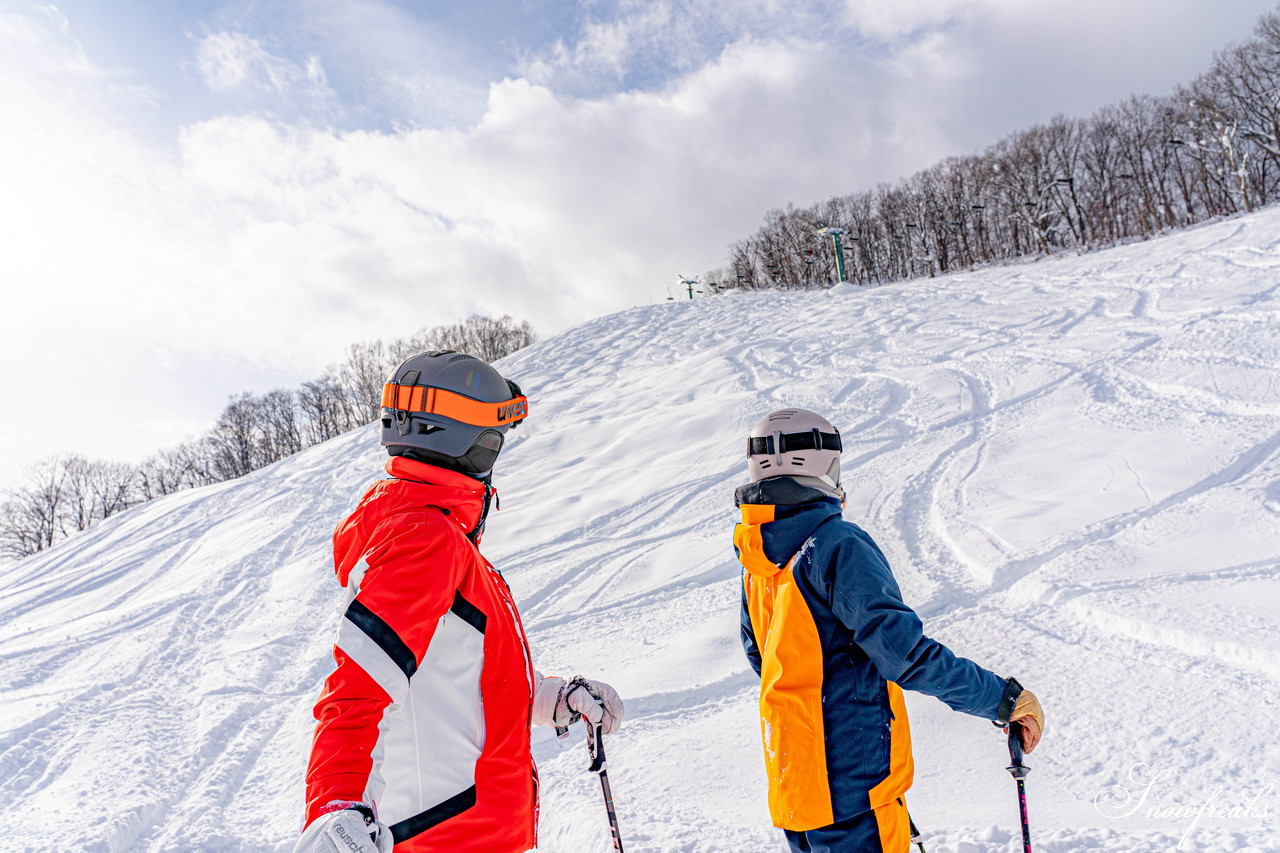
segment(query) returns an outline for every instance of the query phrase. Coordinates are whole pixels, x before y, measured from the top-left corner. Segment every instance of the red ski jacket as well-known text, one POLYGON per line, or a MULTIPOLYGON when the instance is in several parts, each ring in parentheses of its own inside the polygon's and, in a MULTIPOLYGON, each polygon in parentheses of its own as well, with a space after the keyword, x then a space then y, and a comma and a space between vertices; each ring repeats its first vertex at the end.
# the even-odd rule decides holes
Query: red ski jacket
POLYGON ((491 490, 472 478, 397 456, 386 463, 391 479, 376 482, 334 534, 335 569, 347 595, 334 649, 335 666, 314 709, 317 723, 307 776, 307 823, 337 800, 373 803, 380 820, 392 828, 396 853, 467 850, 476 853, 513 853, 534 847, 538 802, 537 772, 530 751, 531 710, 536 678, 520 619, 506 583, 467 536, 480 522, 491 490))

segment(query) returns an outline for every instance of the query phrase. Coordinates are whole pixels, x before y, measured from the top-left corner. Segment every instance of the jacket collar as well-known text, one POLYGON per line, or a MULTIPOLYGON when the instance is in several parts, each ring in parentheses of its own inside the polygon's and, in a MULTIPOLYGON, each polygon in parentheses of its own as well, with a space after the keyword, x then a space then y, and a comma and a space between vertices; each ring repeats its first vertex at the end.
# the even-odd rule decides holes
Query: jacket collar
POLYGON ((390 457, 384 467, 391 478, 377 481, 365 494, 354 512, 340 524, 335 536, 335 568, 341 582, 345 585, 349 574, 366 550, 368 539, 378 524, 388 517, 429 507, 438 508, 478 545, 483 521, 496 490, 477 480, 462 474, 403 457, 390 457))
POLYGON ((781 571, 822 523, 841 514, 839 501, 785 477, 781 477, 750 484, 737 489, 735 497, 742 513, 742 522, 735 527, 734 544, 739 560, 749 573, 763 577, 772 577, 781 571))
MULTIPOLYGON (((397 490, 402 492, 410 507, 433 506, 443 510, 468 534, 472 533, 484 519, 489 507, 490 499, 497 492, 492 487, 469 476, 405 457, 389 457, 384 468, 393 480, 399 484, 397 490)), ((478 544, 478 533, 474 539, 478 544)))

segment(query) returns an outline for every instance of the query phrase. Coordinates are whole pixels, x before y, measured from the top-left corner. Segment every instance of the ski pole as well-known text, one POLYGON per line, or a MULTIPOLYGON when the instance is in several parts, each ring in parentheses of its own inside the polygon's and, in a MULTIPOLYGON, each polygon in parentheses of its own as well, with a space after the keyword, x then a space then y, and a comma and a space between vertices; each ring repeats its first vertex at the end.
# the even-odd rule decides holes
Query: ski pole
POLYGON ((1011 761, 1010 765, 1007 769, 1016 781, 1018 793, 1024 853, 1032 853, 1027 812, 1027 807, 1025 789, 1025 777, 1029 774, 1029 769, 1023 762, 1024 753, 1021 740, 1021 725, 1016 722, 1010 722, 1009 726, 1008 745, 1011 761))
POLYGON ((909 830, 910 834, 910 841, 918 846, 920 853, 927 853, 922 841, 921 833, 908 813, 909 830))
POLYGON ((590 772, 598 774, 609 823, 614 849, 618 853, 624 853, 620 832, 608 777, 603 742, 602 723, 592 724, 588 722, 586 726, 588 751, 591 758, 590 772))

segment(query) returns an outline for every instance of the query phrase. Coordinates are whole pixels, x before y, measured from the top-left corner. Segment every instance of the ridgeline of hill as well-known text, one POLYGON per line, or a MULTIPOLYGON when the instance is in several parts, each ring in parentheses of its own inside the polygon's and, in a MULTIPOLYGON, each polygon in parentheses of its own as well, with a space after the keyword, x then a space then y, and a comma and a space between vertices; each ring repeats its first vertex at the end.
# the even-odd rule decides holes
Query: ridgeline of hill
MULTIPOLYGON (((495 476, 504 507, 490 522, 484 549, 510 580, 543 671, 605 677, 626 697, 628 721, 609 743, 610 771, 627 849, 711 853, 785 849, 767 814, 753 677, 738 645, 739 572, 730 545, 746 430, 766 411, 791 404, 824 411, 845 435, 846 515, 876 536, 931 634, 999 673, 1016 676, 1042 697, 1050 723, 1028 784, 1037 849, 1163 851, 1177 844, 1192 820, 1149 809, 1199 806, 1220 785, 1222 802, 1243 804, 1280 775, 1275 733, 1280 585, 1280 212, 1272 210, 1109 251, 874 290, 841 287, 824 294, 737 293, 710 300, 638 308, 591 322, 517 352, 500 365, 528 391, 531 415, 504 452, 495 476), (1125 816, 1116 785, 1141 794, 1130 773, 1162 774, 1142 807, 1125 816)), ((289 851, 299 827, 311 707, 324 675, 341 597, 330 568, 328 534, 381 467, 375 431, 362 427, 241 478, 152 500, 11 568, 0 598, 0 796, 15 849, 37 851, 289 851)), ((910 696, 918 772, 910 804, 932 853, 1010 850, 1018 815, 1002 737, 989 724, 910 696)), ((609 849, 607 824, 579 734, 563 743, 540 731, 534 741, 543 776, 542 850, 609 849)), ((1181 849, 1280 850, 1273 788, 1269 819, 1201 817, 1181 849)))

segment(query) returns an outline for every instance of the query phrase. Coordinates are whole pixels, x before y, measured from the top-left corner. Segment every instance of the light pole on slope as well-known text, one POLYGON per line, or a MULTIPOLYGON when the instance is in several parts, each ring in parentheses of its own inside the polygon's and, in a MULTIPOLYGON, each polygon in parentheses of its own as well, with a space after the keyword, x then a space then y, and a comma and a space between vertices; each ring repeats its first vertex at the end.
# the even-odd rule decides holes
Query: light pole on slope
POLYGON ((830 235, 834 245, 839 283, 847 280, 843 250, 841 240, 842 235, 848 233, 845 229, 837 227, 822 227, 816 232, 819 236, 830 235))

